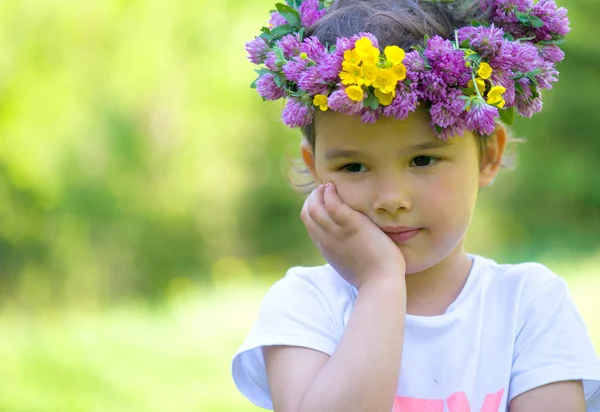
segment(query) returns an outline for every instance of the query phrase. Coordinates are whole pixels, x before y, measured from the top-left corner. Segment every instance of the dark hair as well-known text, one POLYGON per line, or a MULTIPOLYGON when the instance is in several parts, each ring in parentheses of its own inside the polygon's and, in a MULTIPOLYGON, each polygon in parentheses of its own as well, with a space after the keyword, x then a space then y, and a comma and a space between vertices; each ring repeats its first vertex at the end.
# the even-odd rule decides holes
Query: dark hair
MULTIPOLYGON (((326 15, 315 24, 307 29, 306 36, 316 36, 322 44, 335 44, 338 37, 350 37, 361 32, 371 32, 377 39, 381 50, 390 45, 397 45, 406 50, 423 42, 425 36, 431 37, 437 35, 449 39, 454 38, 454 31, 459 28, 468 25, 474 20, 484 21, 488 19, 489 9, 483 5, 490 3, 483 0, 377 0, 336 0, 329 9, 326 15)), ((315 126, 314 123, 302 128, 303 137, 315 148, 315 126)), ((484 154, 488 136, 476 135, 480 159, 484 154)), ((296 189, 303 192, 312 185, 309 184, 296 184, 292 182, 296 189)), ((513 163, 513 158, 506 158, 502 166, 508 166, 513 163)), ((306 176, 306 172, 299 169, 296 164, 293 169, 306 176)))

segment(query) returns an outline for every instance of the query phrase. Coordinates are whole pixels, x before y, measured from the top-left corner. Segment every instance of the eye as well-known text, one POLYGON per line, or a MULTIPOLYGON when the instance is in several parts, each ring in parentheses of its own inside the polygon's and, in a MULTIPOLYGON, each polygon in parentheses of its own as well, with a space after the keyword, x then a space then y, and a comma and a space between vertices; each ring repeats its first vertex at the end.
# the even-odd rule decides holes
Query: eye
POLYGON ((340 167, 339 170, 342 171, 350 173, 358 173, 363 172, 367 169, 366 168, 363 164, 357 163, 349 163, 351 164, 347 164, 340 167))
POLYGON ((413 159, 411 163, 411 167, 413 165, 417 167, 424 168, 432 166, 437 163, 440 159, 435 157, 429 156, 418 156, 413 159))

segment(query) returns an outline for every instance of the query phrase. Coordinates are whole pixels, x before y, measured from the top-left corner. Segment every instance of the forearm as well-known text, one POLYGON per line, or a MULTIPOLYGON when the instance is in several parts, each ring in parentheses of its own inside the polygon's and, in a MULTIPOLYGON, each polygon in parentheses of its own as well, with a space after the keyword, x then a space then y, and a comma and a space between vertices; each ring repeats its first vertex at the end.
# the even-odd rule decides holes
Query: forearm
POLYGON ((403 343, 406 309, 406 289, 404 276, 396 278, 388 278, 364 285, 360 290, 344 333, 336 350, 312 383, 303 397, 299 412, 342 412, 366 411, 375 412, 391 412, 399 378, 403 343))

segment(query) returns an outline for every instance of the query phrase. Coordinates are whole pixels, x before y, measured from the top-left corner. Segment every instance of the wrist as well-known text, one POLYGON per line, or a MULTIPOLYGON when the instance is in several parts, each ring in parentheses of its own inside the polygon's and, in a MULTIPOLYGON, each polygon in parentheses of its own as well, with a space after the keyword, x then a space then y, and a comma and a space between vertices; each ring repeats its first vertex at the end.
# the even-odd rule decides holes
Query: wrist
POLYGON ((406 289, 405 271, 386 271, 382 272, 378 272, 370 273, 366 276, 364 281, 356 285, 356 287, 359 291, 368 288, 374 288, 394 291, 406 289))

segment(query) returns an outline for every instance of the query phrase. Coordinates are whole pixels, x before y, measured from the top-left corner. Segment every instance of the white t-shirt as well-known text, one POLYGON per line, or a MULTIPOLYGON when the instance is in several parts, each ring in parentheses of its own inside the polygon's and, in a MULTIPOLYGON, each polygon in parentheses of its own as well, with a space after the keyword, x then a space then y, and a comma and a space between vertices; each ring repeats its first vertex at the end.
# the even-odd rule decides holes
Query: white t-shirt
MULTIPOLYGON (((543 265, 534 263, 500 265, 482 256, 468 255, 475 261, 463 290, 443 315, 430 317, 407 315, 400 377, 393 412, 448 412, 469 411, 496 412, 507 411, 509 403, 516 396, 539 386, 564 380, 583 380, 587 412, 600 412, 600 362, 585 326, 569 294, 565 282, 543 265)), ((310 348, 331 355, 335 350, 350 316, 358 291, 343 279, 330 265, 317 267, 295 267, 271 287, 263 301, 257 322, 233 358, 232 365, 233 378, 240 391, 253 403, 264 408, 273 409, 261 347, 272 345, 290 345, 310 348)))

